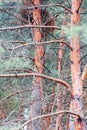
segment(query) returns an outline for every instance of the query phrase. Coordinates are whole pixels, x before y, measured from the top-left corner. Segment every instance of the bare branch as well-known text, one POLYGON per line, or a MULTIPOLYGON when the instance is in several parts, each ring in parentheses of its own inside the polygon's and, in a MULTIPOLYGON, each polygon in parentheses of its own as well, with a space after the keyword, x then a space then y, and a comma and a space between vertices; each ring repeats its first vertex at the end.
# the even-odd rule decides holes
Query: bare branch
POLYGON ((31 25, 27 24, 29 25, 24 25, 12 27, 2 28, 0 28, 0 31, 13 30, 25 28, 51 28, 61 30, 61 27, 55 26, 50 26, 38 25, 31 25))
POLYGON ((68 11, 68 12, 72 13, 71 9, 68 8, 61 4, 54 3, 56 4, 49 4, 43 5, 39 5, 28 7, 28 9, 32 9, 36 7, 43 7, 41 8, 46 7, 52 7, 55 6, 53 7, 57 6, 61 7, 68 11))
MULTIPOLYGON (((63 8, 69 12, 72 13, 71 9, 68 8, 61 4, 53 3, 55 4, 42 4, 34 6, 29 6, 31 7, 27 6, 29 7, 25 6, 24 7, 18 6, 14 6, 8 8, 11 9, 17 7, 15 8, 26 9, 34 9, 36 7, 42 8, 45 7, 58 7, 58 6, 63 8)), ((5 7, 7 6, 4 7, 3 5, 4 9, 9 9, 7 8, 5 7)), ((2 9, 2 8, 1 7, 1 9, 2 9)))
POLYGON ((20 130, 26 125, 31 122, 35 120, 40 119, 44 117, 47 117, 60 114, 65 113, 71 114, 77 116, 79 118, 83 118, 78 114, 67 110, 63 110, 63 111, 56 112, 44 115, 39 116, 31 119, 24 123, 21 127, 21 128, 18 129, 20 130))
MULTIPOLYGON (((66 45, 70 50, 73 50, 71 46, 65 41, 61 40, 50 40, 52 41, 39 42, 37 45, 37 46, 41 44, 41 45, 44 44, 59 43, 62 43, 66 45)), ((32 43, 27 43, 20 45, 16 47, 14 49, 17 49, 28 45, 31 46, 36 46, 36 44, 32 43)), ((13 48, 11 49, 10 47, 10 50, 12 50, 13 48)))
POLYGON ((18 78, 23 77, 35 76, 45 78, 49 80, 51 80, 61 84, 65 86, 70 93, 71 97, 73 98, 74 97, 73 94, 72 90, 70 86, 67 82, 63 81, 63 80, 52 77, 42 74, 36 73, 23 73, 19 74, 0 74, 0 78, 16 78, 20 77, 18 78))

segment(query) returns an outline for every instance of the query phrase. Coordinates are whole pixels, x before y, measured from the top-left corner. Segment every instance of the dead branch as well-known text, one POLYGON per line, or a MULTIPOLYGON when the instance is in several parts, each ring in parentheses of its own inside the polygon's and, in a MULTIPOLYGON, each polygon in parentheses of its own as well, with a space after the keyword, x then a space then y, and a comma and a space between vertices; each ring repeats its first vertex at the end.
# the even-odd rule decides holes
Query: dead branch
POLYGON ((68 11, 68 12, 72 13, 71 9, 68 8, 61 4, 60 4, 54 3, 56 4, 49 4, 43 5, 39 5, 28 7, 28 9, 32 9, 36 7, 52 7, 55 6, 53 7, 57 6, 61 7, 68 11))
POLYGON ((51 28, 61 30, 61 27, 55 26, 50 26, 38 25, 33 25, 29 24, 31 25, 27 24, 29 25, 24 25, 12 27, 0 28, 0 31, 13 30, 26 28, 51 28))
POLYGON ((20 130, 26 125, 31 122, 35 120, 40 119, 44 117, 47 117, 60 114, 65 113, 71 114, 77 116, 79 118, 83 118, 81 116, 73 112, 67 110, 63 110, 63 111, 56 112, 44 115, 39 116, 31 119, 24 123, 21 127, 21 128, 18 129, 20 130))
POLYGON ((19 74, 15 73, 17 74, 0 74, 0 78, 17 78, 24 77, 35 76, 45 78, 49 80, 51 80, 61 84, 65 86, 70 93, 70 94, 72 98, 74 97, 73 94, 72 90, 70 86, 67 82, 63 81, 63 80, 52 77, 42 74, 36 73, 20 73, 22 74, 18 73, 19 74))
MULTIPOLYGON (((52 41, 39 42, 37 45, 37 46, 40 45, 45 44, 58 43, 62 43, 66 45, 70 50, 73 50, 69 43, 65 42, 67 41, 59 40, 50 40, 52 41)), ((28 45, 31 46, 36 46, 36 44, 37 43, 27 43, 23 44, 11 49, 10 47, 10 51, 11 50, 20 48, 28 45)))
MULTIPOLYGON (((16 8, 15 7, 17 8, 24 9, 33 9, 37 7, 41 8, 46 7, 57 7, 58 6, 63 8, 69 12, 72 13, 71 9, 68 8, 61 4, 53 3, 55 4, 42 4, 34 6, 29 7, 25 6, 24 7, 18 6, 14 6, 8 8, 16 8)), ((7 6, 4 7, 5 6, 3 6, 6 10, 7 9, 9 9, 5 7, 7 6)), ((1 9, 2 9, 2 8, 1 7, 1 9)))

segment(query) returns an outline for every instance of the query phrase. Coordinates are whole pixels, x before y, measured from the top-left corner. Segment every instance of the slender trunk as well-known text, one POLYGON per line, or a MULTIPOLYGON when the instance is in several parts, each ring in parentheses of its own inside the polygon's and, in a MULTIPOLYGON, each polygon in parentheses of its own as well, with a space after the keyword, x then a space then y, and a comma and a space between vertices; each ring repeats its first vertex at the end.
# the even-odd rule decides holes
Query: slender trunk
MULTIPOLYGON (((62 66, 63 52, 64 44, 62 43, 59 44, 58 58, 58 64, 57 62, 58 67, 57 65, 58 70, 59 78, 62 78, 62 66)), ((63 106, 61 106, 61 102, 62 102, 61 100, 62 96, 62 87, 59 83, 58 87, 57 100, 57 104, 58 106, 57 111, 63 110, 63 106)), ((56 125, 56 130, 62 130, 61 121, 62 114, 61 114, 57 116, 56 125)), ((66 23, 66 13, 64 13, 64 19, 62 23, 62 25, 65 25, 66 23)), ((61 37, 64 35, 63 30, 61 33, 61 37)))
MULTIPOLYGON (((85 81, 87 78, 87 63, 84 68, 81 76, 82 82, 83 86, 85 82, 85 81)), ((85 90, 84 105, 84 113, 86 117, 86 113, 87 103, 86 99, 87 101, 87 90, 85 90)))
POLYGON ((24 95, 22 94, 20 98, 20 103, 18 115, 18 120, 21 119, 21 115, 23 111, 22 102, 23 104, 24 99, 24 95))
POLYGON ((2 107, 0 111, 0 120, 4 121, 3 120, 5 119, 6 115, 6 111, 4 107, 2 107))
MULTIPOLYGON (((41 77, 36 77, 35 75, 34 80, 33 89, 31 99, 32 103, 31 108, 31 118, 33 118, 39 116, 41 114, 42 106, 43 93, 42 86, 42 81, 41 77)), ((36 44, 35 53, 35 62, 34 60, 35 67, 35 71, 41 73, 42 73, 43 69, 43 47, 42 45, 38 45, 37 47, 37 45, 41 40, 42 38, 41 33, 41 29, 37 28, 34 28, 33 31, 33 39, 36 44)), ((32 24, 37 25, 41 25, 41 14, 40 9, 36 8, 34 8, 33 11, 33 15, 34 23, 32 24)), ((41 122, 40 120, 36 120, 32 122, 32 130, 41 130, 41 122)), ((34 5, 38 5, 40 4, 40 0, 34 0, 34 5)))
POLYGON ((87 64, 86 64, 83 71, 83 72, 81 76, 83 86, 84 84, 85 79, 87 79, 87 64))
MULTIPOLYGON (((71 41, 71 45, 73 49, 70 53, 71 59, 71 73, 72 83, 73 91, 74 99, 71 100, 70 109, 71 111, 81 115, 82 118, 83 116, 83 98, 82 100, 83 94, 83 89, 80 73, 81 73, 80 70, 80 51, 79 36, 77 32, 76 34, 72 36, 71 41)), ((81 3, 82 1, 80 0, 72 0, 72 11, 73 13, 71 15, 71 29, 73 29, 73 28, 78 26, 80 21, 80 12, 79 14, 80 10, 81 3)), ((85 126, 83 120, 75 116, 70 115, 72 116, 70 116, 69 125, 69 130, 85 130, 85 126)))

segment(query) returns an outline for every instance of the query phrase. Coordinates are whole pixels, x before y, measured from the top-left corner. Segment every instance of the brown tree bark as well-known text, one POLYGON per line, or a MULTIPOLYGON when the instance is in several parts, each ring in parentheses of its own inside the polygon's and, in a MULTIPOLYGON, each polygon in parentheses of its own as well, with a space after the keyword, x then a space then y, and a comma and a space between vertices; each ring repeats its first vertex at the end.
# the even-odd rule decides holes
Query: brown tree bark
MULTIPOLYGON (((34 76, 32 96, 31 97, 32 104, 31 105, 31 118, 32 118, 36 117, 40 115, 42 110, 42 101, 43 97, 42 82, 42 78, 40 77, 34 76)), ((39 73, 42 73, 43 71, 43 47, 44 46, 40 45, 37 46, 38 43, 41 42, 42 36, 41 37, 42 30, 38 28, 34 28, 33 31, 33 39, 36 44, 35 53, 34 51, 35 57, 34 55, 35 61, 34 60, 35 67, 35 71, 39 73)), ((33 25, 41 25, 41 13, 39 8, 34 8, 33 11, 33 25)), ((32 121, 32 130, 41 130, 41 124, 40 120, 34 120, 36 121, 32 121)), ((40 4, 40 0, 34 0, 34 1, 32 0, 32 3, 34 3, 34 5, 38 5, 40 4)))
MULTIPOLYGON (((70 51, 71 61, 71 75, 72 81, 73 93, 74 97, 71 101, 70 107, 70 111, 74 112, 78 114, 80 114, 81 117, 83 117, 83 98, 82 100, 83 94, 83 88, 80 73, 81 75, 80 68, 80 50, 79 37, 78 33, 77 33, 73 35, 71 39, 71 45, 73 49, 74 50, 70 51)), ((82 1, 83 0, 72 0, 72 7, 71 22, 71 30, 74 31, 72 30, 74 27, 78 27, 80 20, 80 8, 82 1)), ((69 130, 85 130, 85 125, 82 119, 83 118, 77 118, 76 116, 72 116, 71 114, 69 122, 69 130)))
MULTIPOLYGON (((60 80, 62 77, 62 65, 63 55, 63 51, 64 45, 61 41, 59 45, 58 57, 58 61, 57 65, 59 65, 57 67, 60 80)), ((57 98, 57 107, 58 105, 57 111, 63 110, 63 106, 61 106, 61 104, 62 98, 61 100, 62 96, 63 93, 62 92, 62 87, 59 83, 58 85, 58 89, 57 98)), ((62 130, 61 121, 62 114, 61 114, 57 116, 56 125, 56 130, 62 130)), ((62 23, 63 27, 66 23, 66 13, 64 13, 64 19, 62 23)), ((63 37, 64 33, 65 32, 61 31, 61 37, 63 37)))
POLYGON ((22 119, 21 118, 21 115, 23 111, 23 109, 22 104, 24 100, 24 96, 22 92, 22 95, 20 97, 20 104, 18 114, 18 120, 22 119))
POLYGON ((84 84, 84 82, 87 77, 87 64, 86 64, 83 71, 81 76, 82 82, 83 86, 84 84))
POLYGON ((4 107, 0 109, 0 120, 4 120, 6 116, 6 111, 4 107))

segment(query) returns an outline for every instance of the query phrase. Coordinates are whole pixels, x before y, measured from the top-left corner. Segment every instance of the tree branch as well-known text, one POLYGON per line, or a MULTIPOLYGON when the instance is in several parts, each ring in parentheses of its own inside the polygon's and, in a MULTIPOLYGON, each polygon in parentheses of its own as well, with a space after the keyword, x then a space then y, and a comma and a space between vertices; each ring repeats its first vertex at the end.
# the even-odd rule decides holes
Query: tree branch
MULTIPOLYGON (((70 50, 73 50, 71 46, 70 47, 70 43, 69 45, 66 41, 60 40, 50 40, 52 41, 39 42, 37 45, 39 45, 42 44, 40 45, 45 44, 58 43, 62 43, 66 45, 70 50)), ((17 49, 21 47, 28 46, 26 45, 33 46, 37 46, 35 45, 37 44, 32 43, 27 43, 23 44, 11 49, 10 47, 10 50, 17 49)))
POLYGON ((31 25, 27 24, 29 25, 24 25, 13 27, 1 28, 0 27, 0 31, 13 30, 25 28, 51 28, 61 30, 61 27, 55 26, 50 26, 38 25, 31 25))
POLYGON ((73 112, 67 110, 63 110, 63 111, 56 112, 44 115, 39 116, 31 119, 24 123, 19 129, 20 130, 26 125, 31 122, 35 120, 40 119, 44 117, 47 117, 60 114, 65 113, 71 114, 77 116, 79 118, 83 118, 81 116, 73 112))
POLYGON ((63 81, 63 80, 52 77, 42 74, 36 73, 23 73, 19 74, 0 74, 0 78, 16 78, 20 77, 18 78, 23 77, 35 76, 44 78, 50 80, 54 81, 61 84, 65 86, 70 93, 71 97, 73 98, 74 97, 73 94, 72 90, 70 86, 67 82, 63 81))
POLYGON ((54 3, 56 4, 52 4, 40 5, 33 6, 26 8, 28 9, 32 9, 36 7, 43 7, 41 8, 46 7, 52 7, 55 6, 53 7, 57 6, 61 7, 68 11, 68 12, 72 13, 71 9, 68 8, 61 4, 54 3))
MULTIPOLYGON (((23 9, 34 9, 36 7, 40 7, 38 8, 42 7, 40 8, 47 7, 53 7, 58 6, 63 8, 69 12, 72 13, 71 9, 68 8, 61 4, 53 3, 55 4, 42 4, 34 6, 29 6, 31 7, 27 6, 29 7, 26 6, 22 7, 18 6, 18 8, 23 9)), ((11 9, 16 7, 17 9, 17 6, 13 6, 8 8, 5 7, 7 6, 3 6, 4 9, 11 9)), ((2 8, 1 7, 1 9, 2 9, 2 8)))

